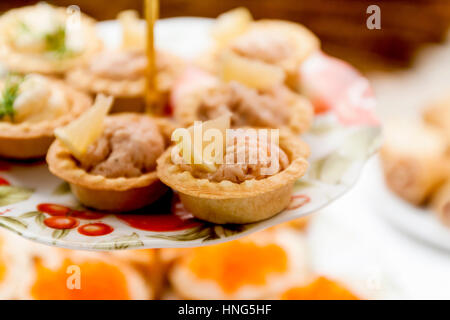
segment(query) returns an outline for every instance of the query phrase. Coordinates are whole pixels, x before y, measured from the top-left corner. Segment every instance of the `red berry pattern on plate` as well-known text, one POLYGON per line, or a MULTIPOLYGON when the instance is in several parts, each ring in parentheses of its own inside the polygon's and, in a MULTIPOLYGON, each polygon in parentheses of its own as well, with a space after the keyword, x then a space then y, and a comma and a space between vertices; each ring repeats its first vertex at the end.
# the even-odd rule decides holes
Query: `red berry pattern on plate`
POLYGON ((58 204, 44 203, 43 204, 39 204, 37 207, 38 211, 40 211, 48 214, 52 216, 64 216, 68 215, 71 210, 70 208, 58 204))
POLYGON ((303 206, 311 201, 310 197, 305 195, 295 195, 291 197, 291 202, 287 210, 295 210, 303 206))
POLYGON ((72 210, 70 214, 70 216, 81 219, 88 220, 95 220, 103 218, 107 215, 106 214, 89 210, 81 211, 76 210, 72 210))
MULTIPOLYGON (((58 204, 50 203, 42 203, 37 206, 38 214, 42 216, 41 220, 45 226, 53 229, 62 230, 69 230, 78 227, 80 223, 78 219, 85 220, 95 220, 103 218, 108 215, 106 214, 89 210, 76 210, 69 207, 58 204), (45 216, 50 214, 50 217, 45 216)), ((106 224, 98 222, 99 223, 92 223, 81 226, 78 230, 80 234, 88 236, 99 236, 111 233, 114 229, 106 224)), ((36 213, 32 212, 31 213, 30 217, 36 215, 36 213)))
POLYGON ((109 234, 115 230, 110 226, 104 223, 90 223, 81 226, 78 228, 78 232, 86 236, 101 236, 109 234))
POLYGON ((65 216, 64 217, 60 216, 53 216, 48 218, 44 219, 44 224, 49 227, 55 229, 72 229, 78 226, 80 222, 76 219, 71 217, 65 216))

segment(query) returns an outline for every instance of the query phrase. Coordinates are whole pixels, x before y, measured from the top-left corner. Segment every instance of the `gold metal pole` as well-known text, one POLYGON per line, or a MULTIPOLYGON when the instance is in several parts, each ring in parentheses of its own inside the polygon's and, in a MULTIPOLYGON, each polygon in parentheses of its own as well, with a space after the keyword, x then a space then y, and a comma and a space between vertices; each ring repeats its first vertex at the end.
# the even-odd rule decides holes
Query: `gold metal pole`
POLYGON ((156 72, 157 74, 156 65, 156 59, 154 31, 156 22, 159 16, 159 0, 145 0, 145 14, 147 30, 147 41, 146 50, 148 65, 147 63, 146 82, 146 93, 145 97, 146 101, 146 109, 147 113, 156 114, 161 114, 162 110, 162 106, 158 102, 159 93, 158 92, 156 72))

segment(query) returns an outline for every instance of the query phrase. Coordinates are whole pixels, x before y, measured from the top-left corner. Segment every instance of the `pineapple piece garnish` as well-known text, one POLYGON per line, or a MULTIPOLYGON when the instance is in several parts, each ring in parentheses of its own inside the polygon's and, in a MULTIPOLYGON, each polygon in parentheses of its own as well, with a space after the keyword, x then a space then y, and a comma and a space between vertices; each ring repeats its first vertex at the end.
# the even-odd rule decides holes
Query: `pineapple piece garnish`
POLYGON ((212 153, 207 151, 206 149, 209 144, 204 141, 205 135, 209 129, 215 129, 219 130, 222 136, 222 154, 223 156, 225 151, 226 145, 226 130, 231 127, 231 118, 230 113, 214 119, 203 122, 199 127, 191 126, 188 130, 191 136, 193 143, 191 146, 192 152, 191 154, 193 163, 203 169, 209 172, 213 172, 216 171, 216 160, 212 153), (202 134, 200 143, 198 142, 198 138, 195 133, 195 130, 201 129, 202 134))
MULTIPOLYGON (((213 129, 219 130, 222 137, 222 159, 225 153, 226 143, 226 130, 231 127, 231 118, 230 114, 227 114, 212 120, 206 121, 196 125, 195 124, 187 129, 190 135, 190 153, 191 156, 190 163, 200 169, 208 172, 212 172, 216 171, 217 158, 215 152, 212 155, 211 148, 215 148, 215 138, 211 140, 206 138, 205 134, 207 134, 208 130, 213 129)), ((180 153, 184 156, 186 155, 184 148, 189 146, 181 143, 180 153)), ((184 159, 188 161, 190 159, 184 159)), ((187 155, 189 154, 188 150, 187 155)))
POLYGON ((218 16, 212 30, 212 35, 218 44, 224 46, 230 42, 233 39, 245 32, 251 24, 253 20, 252 16, 248 9, 241 7, 229 11, 222 14, 218 16))
POLYGON ((137 11, 133 10, 126 10, 118 13, 118 19, 121 25, 122 29, 122 48, 127 49, 144 49, 146 45, 146 36, 145 25, 142 24, 137 11))
POLYGON ((84 156, 87 151, 89 146, 97 140, 103 132, 104 120, 110 109, 113 103, 113 97, 100 94, 96 97, 94 105, 77 119, 66 126, 55 130, 55 136, 71 153, 74 157, 80 160, 84 156))
POLYGON ((283 83, 286 75, 282 68, 265 63, 260 61, 254 60, 240 56, 230 51, 226 51, 221 58, 221 77, 224 82, 236 81, 249 87, 257 89, 265 89, 283 83))

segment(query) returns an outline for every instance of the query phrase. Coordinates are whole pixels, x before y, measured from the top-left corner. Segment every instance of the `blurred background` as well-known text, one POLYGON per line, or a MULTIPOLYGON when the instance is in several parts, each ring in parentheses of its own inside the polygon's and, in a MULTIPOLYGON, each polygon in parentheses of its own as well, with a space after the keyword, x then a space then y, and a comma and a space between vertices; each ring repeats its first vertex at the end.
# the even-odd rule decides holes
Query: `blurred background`
MULTIPOLYGON (((161 18, 184 16, 216 17, 223 12, 239 6, 244 6, 248 7, 256 19, 266 18, 291 20, 304 24, 320 37, 324 51, 352 62, 362 70, 385 69, 410 66, 416 50, 427 43, 438 43, 444 41, 450 21, 450 2, 446 0, 385 0, 381 1, 361 0, 325 0, 309 1, 287 0, 278 1, 266 0, 220 0, 214 1, 192 0, 161 0, 161 18), (365 27, 367 17, 365 13, 367 8, 370 4, 376 4, 381 8, 382 16, 382 30, 369 30, 365 27)), ((96 1, 82 0, 77 1, 69 0, 56 0, 47 2, 59 5, 66 6, 76 3, 83 11, 99 20, 114 19, 119 11, 126 9, 133 9, 142 12, 142 0, 118 0, 114 1, 100 0, 96 1)), ((15 0, 0 2, 0 12, 13 7, 32 4, 39 1, 15 0)))
MULTIPOLYGON (((380 159, 371 160, 360 180, 351 192, 311 218, 296 225, 286 225, 284 232, 297 234, 309 249, 307 260, 319 280, 286 296, 296 298, 401 298, 450 299, 450 229, 427 209, 425 200, 415 206, 400 199, 402 193, 394 188, 392 193, 384 184, 383 173, 389 178, 389 173, 380 166, 380 159), (324 281, 321 276, 337 281, 338 285, 324 281)), ((193 16, 214 17, 225 11, 240 6, 248 7, 256 19, 269 18, 292 20, 305 25, 321 38, 323 50, 354 65, 366 75, 371 82, 378 100, 378 112, 384 123, 400 118, 417 120, 426 108, 450 93, 450 0, 444 0, 319 0, 315 1, 281 0, 226 0, 209 1, 199 0, 161 0, 161 17, 193 16), (366 28, 367 6, 377 4, 381 10, 381 30, 370 30, 366 28)), ((204 253, 168 250, 76 257, 73 252, 53 250, 40 246, 33 246, 30 250, 44 261, 51 255, 56 255, 63 266, 64 259, 87 261, 93 278, 99 277, 105 265, 119 266, 123 272, 118 275, 115 269, 107 273, 121 295, 113 298, 181 298, 184 290, 197 282, 180 283, 176 275, 186 262, 204 253)), ((135 0, 97 1, 85 0, 47 1, 62 6, 77 4, 83 12, 99 20, 114 19, 118 12, 127 9, 142 11, 142 1, 135 0)), ((33 262, 35 275, 15 298, 29 297, 54 298, 38 291, 46 286, 65 292, 62 284, 65 276, 64 271, 50 271, 33 262)), ((415 168, 428 168, 434 165, 429 158, 421 157, 425 146, 419 144, 416 149, 408 150, 408 156, 397 152, 386 153, 383 164, 402 163, 399 170, 422 188, 421 179, 427 176, 427 169, 408 171, 403 170, 405 162, 415 168)), ((102 298, 107 290, 100 285, 80 296, 63 296, 67 298, 102 298)), ((33 1, 10 0, 0 2, 0 11, 37 2, 33 1)), ((408 133, 420 134, 419 125, 413 125, 400 138, 401 143, 414 145, 408 133)), ((222 272, 241 274, 244 282, 249 273, 235 265, 222 272)), ((0 296, 10 297, 2 286, 2 266, 0 258, 0 296)), ((243 251, 237 246, 226 251, 232 256, 243 251)), ((3 243, 20 243, 4 235, 3 243)), ((398 145, 386 144, 385 150, 397 150, 398 145)), ((250 270, 257 270, 258 266, 249 261, 250 270)), ((210 298, 206 290, 201 298, 210 298)), ((281 296, 261 295, 265 297, 278 298, 281 296)), ((444 119, 448 113, 441 113, 444 119)), ((216 264, 207 268, 217 268, 216 264)))

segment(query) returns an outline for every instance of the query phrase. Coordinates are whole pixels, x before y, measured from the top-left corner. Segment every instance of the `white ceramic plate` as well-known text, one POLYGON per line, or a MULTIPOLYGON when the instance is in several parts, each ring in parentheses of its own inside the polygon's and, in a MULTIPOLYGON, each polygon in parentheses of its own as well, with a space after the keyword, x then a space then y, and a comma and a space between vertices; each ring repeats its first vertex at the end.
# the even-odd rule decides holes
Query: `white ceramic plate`
MULTIPOLYGON (((310 145, 312 153, 308 174, 296 183, 291 205, 283 212, 268 220, 246 225, 215 225, 196 220, 183 207, 176 197, 169 193, 157 203, 138 212, 120 215, 94 212, 81 207, 69 190, 67 185, 50 174, 45 163, 27 164, 0 163, 0 225, 29 239, 51 245, 83 250, 109 250, 133 248, 190 247, 228 241, 314 212, 327 205, 350 189, 358 177, 366 160, 374 153, 379 144, 380 130, 373 116, 373 96, 365 79, 355 73, 350 66, 319 53, 308 59, 305 63, 307 73, 317 85, 324 83, 333 87, 340 96, 331 101, 339 101, 336 106, 316 118, 313 128, 304 138, 310 145), (340 80, 339 72, 353 75, 355 81, 347 84, 340 80)), ((210 46, 209 31, 211 20, 196 18, 174 18, 158 21, 156 34, 157 46, 189 59, 210 46)), ((119 25, 115 22, 99 23, 98 32, 110 47, 116 46, 121 36, 119 25)))
POLYGON ((382 216, 393 225, 400 230, 415 238, 443 249, 450 250, 450 229, 441 224, 436 218, 430 210, 414 206, 401 199, 388 189, 385 182, 379 158, 369 162, 367 166, 367 173, 370 177, 371 184, 366 186, 366 193, 370 206, 374 208, 375 212, 382 216))

